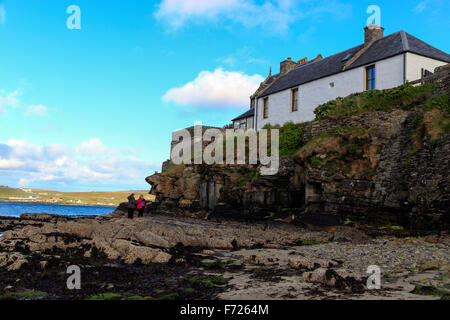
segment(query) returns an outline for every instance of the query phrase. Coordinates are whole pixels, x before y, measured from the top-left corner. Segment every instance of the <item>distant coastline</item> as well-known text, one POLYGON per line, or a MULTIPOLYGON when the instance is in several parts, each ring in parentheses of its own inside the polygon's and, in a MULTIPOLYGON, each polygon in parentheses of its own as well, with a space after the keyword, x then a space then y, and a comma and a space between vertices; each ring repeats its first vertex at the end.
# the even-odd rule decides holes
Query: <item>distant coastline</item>
POLYGON ((97 204, 79 203, 67 202, 69 203, 63 202, 52 202, 40 201, 14 200, 0 199, 0 203, 12 203, 29 204, 58 205, 76 206, 85 207, 107 207, 116 208, 117 206, 118 205, 108 204, 97 204))
POLYGON ((79 192, 64 192, 53 190, 34 189, 22 188, 13 188, 6 186, 0 186, 0 203, 8 203, 39 204, 49 204, 77 206, 95 206, 116 207, 120 205, 120 203, 126 202, 128 197, 132 192, 138 195, 143 194, 148 201, 154 201, 154 196, 148 194, 148 191, 129 190, 119 191, 101 191, 79 192))

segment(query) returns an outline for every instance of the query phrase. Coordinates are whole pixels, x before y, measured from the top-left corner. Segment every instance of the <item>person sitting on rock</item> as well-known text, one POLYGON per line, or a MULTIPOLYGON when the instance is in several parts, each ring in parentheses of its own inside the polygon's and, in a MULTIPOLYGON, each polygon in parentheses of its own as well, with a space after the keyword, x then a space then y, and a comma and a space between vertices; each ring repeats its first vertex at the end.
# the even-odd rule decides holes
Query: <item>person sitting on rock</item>
POLYGON ((147 208, 146 201, 143 196, 144 195, 140 195, 139 200, 138 198, 137 203, 138 217, 143 217, 144 210, 147 208))
POLYGON ((137 202, 135 198, 135 194, 133 192, 128 198, 128 219, 133 219, 134 215, 134 211, 136 210, 137 206, 137 202))

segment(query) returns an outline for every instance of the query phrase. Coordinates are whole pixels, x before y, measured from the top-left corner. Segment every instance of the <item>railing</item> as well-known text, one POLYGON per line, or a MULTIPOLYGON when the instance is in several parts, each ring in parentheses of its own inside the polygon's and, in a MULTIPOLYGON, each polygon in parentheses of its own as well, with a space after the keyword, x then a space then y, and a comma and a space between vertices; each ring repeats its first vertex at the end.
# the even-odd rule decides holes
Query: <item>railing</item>
POLYGON ((407 83, 409 83, 413 85, 418 84, 431 83, 438 82, 444 79, 449 76, 450 76, 450 67, 446 67, 441 70, 439 70, 433 74, 423 77, 420 79, 413 81, 407 83))

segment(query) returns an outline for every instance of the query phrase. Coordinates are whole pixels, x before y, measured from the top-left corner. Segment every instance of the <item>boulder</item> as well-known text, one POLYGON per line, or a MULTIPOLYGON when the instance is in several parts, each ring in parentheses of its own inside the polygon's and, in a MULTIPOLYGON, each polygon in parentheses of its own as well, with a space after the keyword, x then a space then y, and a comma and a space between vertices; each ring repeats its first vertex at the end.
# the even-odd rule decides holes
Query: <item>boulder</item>
POLYGON ((317 268, 317 269, 311 272, 304 272, 302 276, 304 280, 304 281, 308 282, 313 283, 325 284, 326 285, 331 278, 331 275, 326 273, 329 273, 329 269, 325 268, 317 268))
POLYGON ((354 274, 352 271, 341 269, 336 270, 324 268, 319 268, 313 271, 303 273, 303 277, 304 281, 311 283, 315 283, 335 288, 342 290, 350 290, 354 293, 364 293, 365 289, 365 282, 367 278, 359 275, 354 274))
POLYGON ((171 255, 158 249, 148 248, 150 247, 137 246, 132 244, 128 246, 128 251, 123 261, 128 264, 132 264, 138 262, 138 261, 143 264, 158 263, 167 263, 171 259, 171 255))
POLYGON ((243 258, 244 263, 246 263, 260 266, 271 265, 275 264, 279 259, 276 258, 259 255, 250 255, 252 256, 247 256, 243 258))

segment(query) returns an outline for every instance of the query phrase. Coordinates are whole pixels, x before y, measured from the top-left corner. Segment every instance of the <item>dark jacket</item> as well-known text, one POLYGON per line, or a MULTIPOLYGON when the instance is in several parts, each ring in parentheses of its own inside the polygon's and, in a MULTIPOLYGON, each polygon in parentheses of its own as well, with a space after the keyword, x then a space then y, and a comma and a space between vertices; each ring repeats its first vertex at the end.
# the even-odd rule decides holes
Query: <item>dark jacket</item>
POLYGON ((132 195, 131 194, 128 198, 128 208, 131 209, 136 209, 137 206, 137 202, 134 196, 132 195))

